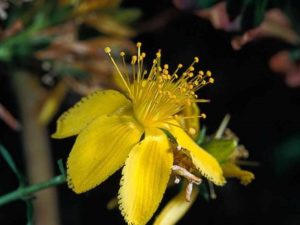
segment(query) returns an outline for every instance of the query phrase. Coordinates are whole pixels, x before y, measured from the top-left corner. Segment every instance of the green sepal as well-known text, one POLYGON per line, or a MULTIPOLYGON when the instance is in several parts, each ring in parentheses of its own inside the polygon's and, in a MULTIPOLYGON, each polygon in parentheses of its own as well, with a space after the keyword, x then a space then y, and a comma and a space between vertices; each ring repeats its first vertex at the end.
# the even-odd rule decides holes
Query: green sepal
POLYGON ((207 127, 203 126, 198 134, 197 138, 196 136, 196 141, 198 145, 200 145, 204 142, 206 134, 206 128, 207 127))
POLYGON ((214 157, 216 158, 219 163, 224 163, 229 157, 237 147, 237 141, 233 139, 211 139, 211 140, 204 143, 201 146, 214 157))

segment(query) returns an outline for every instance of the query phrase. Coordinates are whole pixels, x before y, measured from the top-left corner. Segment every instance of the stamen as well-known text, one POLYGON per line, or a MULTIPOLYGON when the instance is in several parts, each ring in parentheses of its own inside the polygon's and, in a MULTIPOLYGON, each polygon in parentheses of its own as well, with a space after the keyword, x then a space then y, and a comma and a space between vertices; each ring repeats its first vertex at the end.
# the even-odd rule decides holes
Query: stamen
POLYGON ((198 177, 197 177, 191 173, 186 169, 182 167, 177 165, 173 165, 172 168, 173 172, 176 174, 186 178, 187 180, 191 181, 196 184, 200 184, 201 183, 201 179, 198 177))
POLYGON ((119 69, 119 68, 116 63, 111 54, 111 49, 108 47, 107 46, 104 50, 107 55, 108 53, 108 55, 110 58, 117 71, 125 86, 130 96, 132 96, 132 94, 131 90, 128 85, 124 77, 119 69))
POLYGON ((125 60, 125 52, 121 51, 123 52, 120 52, 120 55, 122 59, 123 66, 125 73, 125 78, 128 83, 130 83, 129 74, 127 66, 125 60))
POLYGON ((186 187, 186 191, 185 200, 188 202, 192 201, 191 200, 191 196, 193 188, 193 182, 189 182, 186 187))
POLYGON ((206 119, 206 117, 207 117, 205 113, 202 113, 198 116, 192 116, 180 117, 183 119, 187 119, 200 118, 206 119))
MULTIPOLYGON (((194 56, 194 60, 180 76, 178 72, 184 66, 180 63, 172 74, 170 73, 168 64, 161 65, 161 50, 158 50, 149 73, 143 69, 143 61, 147 54, 141 51, 142 42, 136 44, 137 48, 137 55, 132 56, 131 60, 132 70, 132 75, 133 83, 130 85, 130 79, 125 57, 125 52, 120 53, 123 62, 124 74, 122 74, 111 55, 111 48, 105 48, 105 52, 108 54, 122 79, 129 93, 129 97, 131 98, 136 116, 139 121, 145 124, 168 119, 181 111, 184 107, 189 106, 194 103, 208 102, 208 100, 198 99, 196 91, 208 84, 214 83, 214 80, 210 71, 204 72, 200 70, 197 74, 195 71, 194 65, 199 62, 199 58, 194 56)), ((188 132, 191 134, 197 132, 192 127, 188 132)), ((206 118, 205 114, 201 114, 198 118, 206 118)), ((187 117, 182 119, 196 118, 194 117, 187 117)))
POLYGON ((211 181, 208 181, 209 191, 211 199, 216 199, 217 197, 217 195, 216 195, 214 187, 211 181))
POLYGON ((191 127, 190 129, 189 127, 188 133, 191 135, 195 135, 196 133, 196 129, 191 127))
POLYGON ((175 182, 175 184, 179 184, 181 180, 182 179, 178 176, 175 176, 174 184, 175 182))

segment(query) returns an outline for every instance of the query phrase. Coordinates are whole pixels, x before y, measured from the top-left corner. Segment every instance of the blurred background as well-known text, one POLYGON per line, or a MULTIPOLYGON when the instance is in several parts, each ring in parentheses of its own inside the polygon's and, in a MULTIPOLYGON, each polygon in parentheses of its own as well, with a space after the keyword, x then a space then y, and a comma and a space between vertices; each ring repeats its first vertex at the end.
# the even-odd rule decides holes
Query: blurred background
MULTIPOLYGON (((0 0, 0 143, 9 151, 16 165, 30 184, 45 181, 61 173, 56 163, 60 158, 65 162, 74 142, 75 138, 56 140, 49 138, 55 129, 56 119, 82 97, 97 89, 114 87, 114 70, 102 49, 108 45, 116 52, 123 50, 134 53, 136 41, 141 41, 149 63, 157 50, 162 49, 162 59, 174 69, 179 62, 188 66, 195 56, 200 57, 199 69, 211 70, 215 79, 215 84, 200 90, 198 96, 212 100, 209 104, 200 105, 201 111, 206 113, 207 117, 203 122, 209 134, 213 133, 218 127, 226 113, 232 114, 229 126, 249 152, 249 160, 258 162, 259 166, 249 168, 257 177, 249 186, 242 186, 236 179, 229 179, 226 186, 216 189, 217 199, 208 201, 199 197, 190 210, 178 224, 200 224, 204 225, 235 224, 252 225, 265 224, 300 225, 300 85, 299 46, 300 6, 297 1, 269 1, 165 0, 159 1, 109 0, 13 1, 0 0)), ((34 204, 35 224, 60 225, 126 224, 118 209, 107 210, 107 203, 116 196, 119 188, 120 173, 116 173, 98 188, 77 196, 64 184, 29 197, 34 204)), ((21 225, 27 223, 28 204, 21 200, 0 207, 0 225, 21 225)), ((0 196, 18 188, 18 180, 4 159, 0 157, 0 196)), ((171 189, 166 192, 161 208, 176 191, 171 189)))

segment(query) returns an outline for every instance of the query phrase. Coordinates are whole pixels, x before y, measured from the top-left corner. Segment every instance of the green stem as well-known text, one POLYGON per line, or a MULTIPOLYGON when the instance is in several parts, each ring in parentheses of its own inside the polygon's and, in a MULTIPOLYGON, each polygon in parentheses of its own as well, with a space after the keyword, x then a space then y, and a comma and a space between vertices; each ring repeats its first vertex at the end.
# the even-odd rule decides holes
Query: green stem
POLYGON ((14 201, 28 197, 32 194, 47 188, 55 186, 62 184, 66 182, 65 176, 63 175, 59 175, 47 181, 29 186, 27 187, 20 187, 16 190, 2 196, 0 196, 0 206, 4 205, 13 201, 14 201))

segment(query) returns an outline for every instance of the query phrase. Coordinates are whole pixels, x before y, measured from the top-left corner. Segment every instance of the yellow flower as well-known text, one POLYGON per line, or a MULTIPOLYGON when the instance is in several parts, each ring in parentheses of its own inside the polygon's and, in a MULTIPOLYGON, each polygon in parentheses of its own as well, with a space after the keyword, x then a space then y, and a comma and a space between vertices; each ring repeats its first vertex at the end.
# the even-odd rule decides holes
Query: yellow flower
MULTIPOLYGON (((220 161, 223 173, 226 178, 236 178, 240 179, 241 184, 246 185, 252 182, 254 178, 254 174, 249 171, 241 169, 238 165, 238 160, 241 158, 247 158, 248 154, 247 150, 242 146, 237 145, 238 143, 238 138, 228 129, 226 129, 230 118, 229 115, 226 115, 219 128, 215 136, 216 139, 223 137, 225 141, 227 140, 233 144, 225 147, 228 149, 223 148, 222 150, 221 146, 209 146, 215 149, 213 155, 220 161)), ((199 189, 195 189, 191 196, 191 200, 187 201, 185 196, 186 196, 187 189, 182 189, 177 195, 170 200, 160 213, 155 220, 154 225, 173 225, 177 223, 188 211, 197 198, 199 194, 199 189)), ((213 186, 208 186, 210 187, 211 197, 216 197, 214 191, 213 186)), ((183 125, 188 129, 191 123, 183 125)))
POLYGON ((225 181, 219 164, 216 160, 193 141, 175 118, 185 107, 190 107, 196 102, 200 102, 194 92, 213 80, 209 71, 205 76, 201 70, 198 74, 194 74, 194 64, 200 60, 195 58, 194 63, 180 76, 176 75, 183 65, 179 65, 174 74, 169 74, 168 65, 160 66, 161 53, 158 52, 149 73, 143 70, 143 60, 146 54, 141 52, 141 43, 137 43, 138 55, 131 58, 132 70, 132 82, 130 82, 129 72, 126 68, 125 59, 125 53, 121 52, 124 68, 119 67, 111 55, 111 48, 104 49, 114 65, 125 90, 125 95, 113 90, 97 91, 83 99, 58 119, 56 133, 51 136, 57 138, 63 138, 74 135, 78 135, 67 162, 68 185, 78 194, 89 190, 100 184, 124 165, 118 198, 120 209, 128 224, 145 224, 151 217, 157 208, 163 196, 174 165, 174 145, 178 146, 186 157, 190 160, 188 169, 192 169, 208 179, 217 185, 223 185, 225 181))

